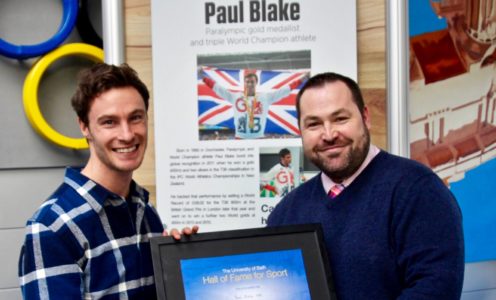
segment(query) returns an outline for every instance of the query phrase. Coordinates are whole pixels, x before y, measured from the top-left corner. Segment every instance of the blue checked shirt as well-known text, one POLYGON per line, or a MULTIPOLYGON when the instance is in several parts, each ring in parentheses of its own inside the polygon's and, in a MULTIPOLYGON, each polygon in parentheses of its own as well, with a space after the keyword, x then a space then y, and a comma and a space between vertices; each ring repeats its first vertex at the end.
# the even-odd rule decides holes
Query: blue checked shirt
POLYGON ((127 201, 84 176, 76 169, 68 168, 63 183, 48 200, 44 202, 27 224, 25 241, 20 253, 19 270, 20 283, 24 299, 156 299, 149 239, 162 234, 163 226, 156 211, 148 202, 148 192, 132 181, 130 195, 127 201))

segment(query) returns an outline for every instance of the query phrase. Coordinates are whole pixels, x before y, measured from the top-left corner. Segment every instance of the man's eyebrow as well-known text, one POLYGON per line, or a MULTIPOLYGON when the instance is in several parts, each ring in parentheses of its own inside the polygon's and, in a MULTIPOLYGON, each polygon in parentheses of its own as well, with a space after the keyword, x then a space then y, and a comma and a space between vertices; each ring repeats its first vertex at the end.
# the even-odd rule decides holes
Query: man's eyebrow
POLYGON ((351 111, 345 108, 341 108, 337 110, 332 113, 331 116, 335 116, 339 115, 343 113, 345 113, 349 114, 350 112, 351 111))
POLYGON ((99 116, 97 119, 97 121, 99 121, 103 119, 109 119, 116 118, 116 115, 112 114, 106 114, 99 116))
MULTIPOLYGON (((98 117, 97 120, 98 121, 102 119, 111 118, 115 118, 118 116, 115 114, 105 114, 98 117)), ((139 113, 146 114, 146 110, 142 109, 135 109, 128 115, 133 115, 139 113)))
POLYGON ((146 110, 142 109, 136 109, 132 111, 131 114, 132 115, 138 113, 142 113, 146 114, 146 110))
MULTIPOLYGON (((330 116, 334 117, 344 113, 348 114, 351 112, 347 109, 345 108, 341 108, 331 113, 330 116)), ((308 120, 312 120, 321 119, 321 117, 314 115, 308 115, 303 118, 303 121, 308 120)))
POLYGON ((303 119, 303 121, 312 120, 317 120, 321 118, 313 115, 308 115, 310 116, 305 116, 303 119))

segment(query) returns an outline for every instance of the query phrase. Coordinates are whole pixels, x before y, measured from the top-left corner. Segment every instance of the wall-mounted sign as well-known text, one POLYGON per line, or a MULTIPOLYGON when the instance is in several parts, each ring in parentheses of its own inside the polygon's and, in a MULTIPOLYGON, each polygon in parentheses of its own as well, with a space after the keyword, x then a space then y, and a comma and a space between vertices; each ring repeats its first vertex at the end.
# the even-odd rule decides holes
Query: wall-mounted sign
POLYGON ((199 224, 203 231, 247 228, 264 226, 268 215, 287 190, 314 175, 316 171, 306 168, 300 149, 301 145, 295 109, 295 95, 307 75, 328 71, 338 72, 357 79, 356 1, 319 0, 309 1, 262 0, 258 1, 197 1, 191 2, 179 0, 163 1, 152 1, 153 66, 156 161, 157 206, 163 221, 171 227, 199 224), (264 160, 274 159, 284 147, 291 153, 291 162, 287 168, 278 170, 272 178, 268 178, 269 168, 264 160))

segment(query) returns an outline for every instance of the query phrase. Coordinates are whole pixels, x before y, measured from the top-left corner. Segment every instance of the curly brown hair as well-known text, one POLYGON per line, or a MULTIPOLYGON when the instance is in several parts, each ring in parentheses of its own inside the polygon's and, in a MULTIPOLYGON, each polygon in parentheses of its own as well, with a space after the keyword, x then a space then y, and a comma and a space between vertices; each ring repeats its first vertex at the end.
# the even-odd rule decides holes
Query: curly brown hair
POLYGON ((79 79, 77 88, 71 100, 72 106, 80 120, 86 125, 88 125, 88 115, 91 105, 95 98, 105 92, 115 88, 130 87, 134 87, 142 97, 147 111, 149 104, 149 93, 148 89, 138 76, 137 72, 128 65, 124 63, 119 66, 102 63, 97 63, 91 67, 82 71, 79 75, 79 79))

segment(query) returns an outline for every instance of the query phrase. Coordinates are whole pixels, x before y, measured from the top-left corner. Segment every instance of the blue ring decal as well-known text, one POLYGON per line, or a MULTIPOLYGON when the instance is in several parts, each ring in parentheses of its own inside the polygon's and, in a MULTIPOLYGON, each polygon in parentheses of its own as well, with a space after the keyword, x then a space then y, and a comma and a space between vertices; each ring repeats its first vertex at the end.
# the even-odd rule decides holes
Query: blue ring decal
POLYGON ((21 59, 25 59, 40 56, 54 49, 58 46, 69 36, 75 25, 77 17, 79 5, 78 0, 62 0, 63 8, 63 15, 59 30, 53 37, 41 43, 34 45, 15 45, 7 42, 0 38, 0 55, 2 55, 10 58, 21 59))

